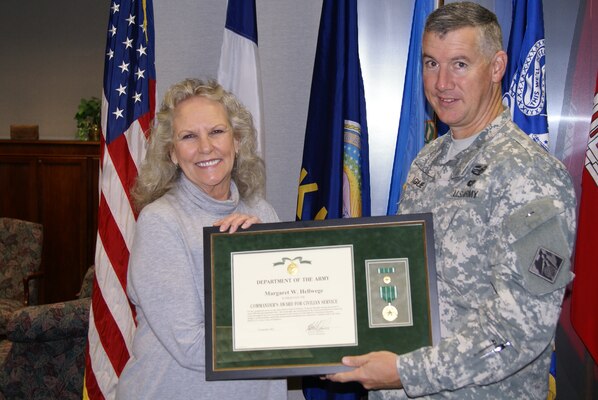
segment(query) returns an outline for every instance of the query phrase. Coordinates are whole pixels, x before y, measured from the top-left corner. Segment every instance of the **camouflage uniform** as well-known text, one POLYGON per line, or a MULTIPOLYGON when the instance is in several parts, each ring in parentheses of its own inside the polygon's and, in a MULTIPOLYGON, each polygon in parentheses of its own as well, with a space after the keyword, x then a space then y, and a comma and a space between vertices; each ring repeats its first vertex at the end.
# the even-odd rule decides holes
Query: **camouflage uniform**
POLYGON ((400 356, 397 363, 405 390, 371 392, 368 398, 389 399, 424 396, 431 398, 472 399, 546 399, 551 348, 565 287, 573 277, 569 262, 574 243, 576 211, 576 201, 570 178, 564 166, 526 136, 511 120, 509 111, 505 109, 468 148, 449 161, 443 161, 451 140, 449 135, 438 139, 424 148, 412 165, 400 204, 400 213, 433 212, 442 340, 436 346, 423 348, 400 356))

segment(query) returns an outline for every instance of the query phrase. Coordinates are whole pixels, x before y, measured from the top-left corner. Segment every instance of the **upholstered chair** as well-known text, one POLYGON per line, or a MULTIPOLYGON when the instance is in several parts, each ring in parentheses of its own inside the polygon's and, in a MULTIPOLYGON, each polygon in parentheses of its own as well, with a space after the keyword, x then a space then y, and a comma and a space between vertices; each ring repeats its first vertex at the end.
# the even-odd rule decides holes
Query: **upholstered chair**
POLYGON ((83 280, 78 298, 74 300, 21 308, 13 313, 7 325, 7 339, 0 341, 0 399, 45 399, 78 400, 82 399, 83 382, 91 297, 94 278, 94 267, 90 267, 83 280))
POLYGON ((31 285, 31 277, 40 275, 40 268, 42 251, 43 227, 37 223, 10 218, 0 218, 0 338, 6 335, 6 326, 9 318, 14 311, 25 306, 29 303, 35 304, 37 299, 37 284, 31 285))

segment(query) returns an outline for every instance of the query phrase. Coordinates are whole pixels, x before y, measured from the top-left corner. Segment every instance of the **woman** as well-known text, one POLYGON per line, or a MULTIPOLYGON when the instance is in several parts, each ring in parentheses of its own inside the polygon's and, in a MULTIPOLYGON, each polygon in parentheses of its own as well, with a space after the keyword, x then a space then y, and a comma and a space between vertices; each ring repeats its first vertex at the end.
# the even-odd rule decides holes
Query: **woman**
POLYGON ((121 375, 117 389, 117 399, 286 399, 286 382, 282 380, 230 381, 205 382, 205 358, 203 254, 203 226, 220 225, 220 230, 232 232, 258 222, 276 222, 278 218, 273 208, 263 198, 265 174, 263 162, 255 153, 255 130, 251 116, 235 97, 215 82, 187 79, 171 87, 165 96, 133 194, 140 212, 128 270, 128 294, 136 309, 137 327, 133 341, 131 357, 121 375))

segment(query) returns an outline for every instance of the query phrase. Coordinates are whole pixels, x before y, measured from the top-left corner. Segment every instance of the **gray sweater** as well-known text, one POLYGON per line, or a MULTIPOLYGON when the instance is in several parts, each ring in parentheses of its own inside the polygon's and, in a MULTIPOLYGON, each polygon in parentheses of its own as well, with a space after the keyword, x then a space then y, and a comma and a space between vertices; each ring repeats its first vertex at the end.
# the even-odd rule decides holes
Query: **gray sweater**
POLYGON ((127 292, 136 309, 137 326, 132 346, 132 355, 119 379, 116 398, 125 400, 142 399, 286 399, 286 380, 221 381, 205 382, 204 288, 203 255, 203 226, 212 226, 213 222, 234 212, 256 215, 263 222, 276 222, 278 218, 273 208, 264 199, 250 205, 239 199, 239 193, 233 181, 231 185, 231 199, 224 201, 218 201, 210 197, 182 175, 176 186, 163 196, 145 207, 138 218, 129 264, 127 292))

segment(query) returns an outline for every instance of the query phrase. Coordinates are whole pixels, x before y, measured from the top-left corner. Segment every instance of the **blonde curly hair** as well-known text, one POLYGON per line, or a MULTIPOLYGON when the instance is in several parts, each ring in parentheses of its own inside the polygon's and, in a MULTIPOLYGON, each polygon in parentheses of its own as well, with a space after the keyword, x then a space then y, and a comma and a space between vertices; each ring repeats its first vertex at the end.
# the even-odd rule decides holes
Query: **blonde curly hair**
POLYGON ((174 184, 182 172, 171 160, 171 153, 173 149, 173 125, 174 111, 178 104, 187 99, 194 96, 200 96, 221 103, 224 107, 228 117, 228 122, 232 126, 234 138, 238 141, 238 150, 232 172, 232 178, 238 187, 241 198, 246 201, 251 201, 258 197, 263 197, 265 189, 265 169, 263 160, 256 154, 256 132, 251 114, 239 101, 233 94, 226 91, 214 80, 186 79, 171 86, 165 95, 160 110, 156 116, 157 121, 151 132, 147 153, 132 191, 133 198, 138 211, 166 193, 174 184))

